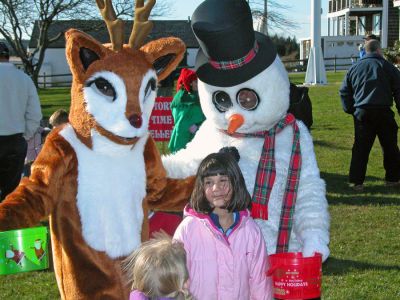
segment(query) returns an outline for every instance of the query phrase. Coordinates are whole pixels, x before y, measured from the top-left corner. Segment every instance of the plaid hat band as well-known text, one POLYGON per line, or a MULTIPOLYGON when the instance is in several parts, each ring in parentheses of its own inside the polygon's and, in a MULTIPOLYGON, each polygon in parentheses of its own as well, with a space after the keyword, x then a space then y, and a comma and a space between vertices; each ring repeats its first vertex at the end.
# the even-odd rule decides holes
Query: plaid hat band
POLYGON ((254 46, 244 57, 231 61, 215 61, 210 59, 209 61, 210 65, 216 69, 224 70, 228 70, 235 69, 247 64, 253 60, 257 53, 259 49, 259 45, 258 45, 257 41, 254 42, 254 46))

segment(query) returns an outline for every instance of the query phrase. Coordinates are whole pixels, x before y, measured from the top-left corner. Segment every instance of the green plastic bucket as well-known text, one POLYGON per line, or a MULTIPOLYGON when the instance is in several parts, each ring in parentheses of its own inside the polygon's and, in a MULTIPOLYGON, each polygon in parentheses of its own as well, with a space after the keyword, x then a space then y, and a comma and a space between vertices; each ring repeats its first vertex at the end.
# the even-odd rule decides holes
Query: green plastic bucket
POLYGON ((40 270, 47 269, 49 264, 48 259, 48 234, 47 227, 42 226, 38 227, 0 232, 0 275, 14 274, 16 273, 40 270))

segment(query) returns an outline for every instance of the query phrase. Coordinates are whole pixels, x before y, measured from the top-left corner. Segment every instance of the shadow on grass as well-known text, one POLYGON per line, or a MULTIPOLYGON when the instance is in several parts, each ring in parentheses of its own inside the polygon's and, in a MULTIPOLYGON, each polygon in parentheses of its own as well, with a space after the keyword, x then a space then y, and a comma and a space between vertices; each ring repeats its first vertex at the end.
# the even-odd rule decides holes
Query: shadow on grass
POLYGON ((53 107, 56 105, 48 104, 41 104, 41 108, 44 109, 53 107))
POLYGON ((329 131, 335 131, 340 130, 339 127, 325 125, 321 126, 320 124, 319 128, 316 128, 313 130, 326 131, 324 130, 329 131))
POLYGON ((400 187, 389 187, 385 186, 383 180, 380 178, 369 176, 365 179, 366 184, 362 191, 356 191, 348 186, 348 177, 343 175, 321 172, 321 177, 325 180, 327 185, 328 201, 330 205, 340 204, 359 205, 387 205, 400 204, 400 197, 394 195, 399 195, 400 187))
POLYGON ((336 150, 346 150, 349 148, 347 147, 342 147, 337 145, 337 143, 331 143, 324 141, 318 140, 314 140, 313 142, 314 146, 318 146, 316 145, 323 147, 336 150))
POLYGON ((361 271, 359 272, 371 270, 380 271, 400 271, 400 266, 396 265, 382 265, 363 262, 355 261, 353 260, 341 259, 333 257, 329 257, 327 261, 323 265, 323 275, 344 275, 353 271, 361 271))

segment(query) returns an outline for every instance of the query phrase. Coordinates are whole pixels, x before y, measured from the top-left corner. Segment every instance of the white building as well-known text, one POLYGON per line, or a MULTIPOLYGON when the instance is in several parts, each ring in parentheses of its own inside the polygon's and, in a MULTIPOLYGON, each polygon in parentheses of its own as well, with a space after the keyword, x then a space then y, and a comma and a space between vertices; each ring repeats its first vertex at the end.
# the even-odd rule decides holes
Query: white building
MULTIPOLYGON (((359 45, 363 43, 363 37, 368 34, 375 34, 380 40, 383 48, 393 46, 394 42, 399 39, 399 10, 394 5, 400 6, 400 0, 395 1, 391 0, 329 0, 329 10, 327 15, 328 29, 328 36, 322 36, 321 46, 327 69, 335 62, 339 65, 344 64, 350 64, 352 60, 358 59, 359 53, 359 45)), ((300 42, 300 59, 308 59, 309 39, 302 39, 300 42)))
MULTIPOLYGON (((53 37, 61 34, 61 37, 56 41, 50 44, 46 50, 44 60, 39 75, 46 75, 46 86, 60 86, 69 85, 71 81, 71 73, 66 60, 65 51, 65 43, 64 34, 68 29, 73 28, 80 30, 87 33, 102 43, 108 43, 110 40, 104 21, 100 20, 68 20, 66 21, 56 21, 49 27, 49 37, 53 37)), ((186 44, 187 50, 186 56, 180 65, 183 66, 193 67, 195 63, 195 59, 199 46, 190 26, 190 21, 186 20, 153 20, 154 26, 152 31, 147 38, 146 42, 163 37, 174 36, 180 38, 186 44)), ((39 36, 39 30, 38 21, 36 21, 32 33, 31 39, 29 45, 29 49, 35 49, 37 40, 39 36)), ((133 23, 132 21, 125 21, 125 37, 127 42, 129 38, 133 23)), ((43 77, 39 77, 39 84, 43 85, 43 77)), ((172 74, 169 76, 176 76, 176 74, 172 74)))

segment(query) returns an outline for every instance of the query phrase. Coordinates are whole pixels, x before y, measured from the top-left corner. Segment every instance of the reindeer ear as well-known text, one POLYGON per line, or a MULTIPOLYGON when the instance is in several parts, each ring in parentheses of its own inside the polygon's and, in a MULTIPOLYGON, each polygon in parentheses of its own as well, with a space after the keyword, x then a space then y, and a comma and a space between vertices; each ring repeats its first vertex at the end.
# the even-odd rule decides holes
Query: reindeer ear
POLYGON ((169 63, 173 61, 175 59, 176 55, 174 54, 168 54, 166 55, 158 58, 153 62, 153 66, 156 71, 157 75, 158 76, 168 67, 169 63))
POLYGON ((83 66, 85 70, 95 61, 100 59, 98 55, 93 51, 90 49, 83 47, 81 48, 80 49, 80 59, 83 66))
POLYGON ((173 37, 163 38, 148 43, 139 49, 144 52, 148 60, 153 66, 156 71, 159 81, 165 79, 178 65, 183 58, 185 53, 186 49, 185 45, 182 40, 173 37))
POLYGON ((90 65, 95 61, 103 58, 108 50, 100 43, 94 39, 90 36, 80 31, 74 29, 70 29, 65 33, 66 45, 66 54, 67 60, 71 70, 73 77, 79 81, 83 82, 86 77, 86 72, 90 65))

